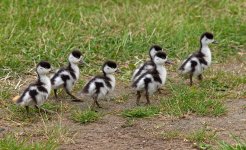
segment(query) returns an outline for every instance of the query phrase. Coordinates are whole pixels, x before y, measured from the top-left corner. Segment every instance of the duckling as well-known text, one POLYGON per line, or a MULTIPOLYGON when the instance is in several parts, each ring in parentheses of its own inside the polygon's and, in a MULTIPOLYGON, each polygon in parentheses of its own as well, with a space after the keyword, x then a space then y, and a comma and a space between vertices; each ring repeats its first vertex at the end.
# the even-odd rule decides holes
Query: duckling
POLYGON ((34 84, 30 84, 24 91, 21 96, 17 96, 13 98, 13 101, 17 104, 23 106, 25 106, 27 113, 29 113, 29 106, 34 106, 38 109, 43 110, 47 112, 49 112, 50 111, 40 108, 40 107, 47 99, 50 94, 51 88, 51 84, 50 79, 47 75, 52 71, 50 63, 49 63, 45 61, 42 61, 37 65, 36 70, 38 76, 38 80, 34 84))
POLYGON ((74 85, 79 78, 79 75, 80 73, 78 65, 83 64, 83 58, 81 52, 78 50, 76 49, 72 51, 68 58, 69 62, 68 66, 66 68, 62 68, 57 71, 53 76, 51 79, 52 88, 54 89, 54 93, 56 98, 57 98, 57 90, 60 88, 64 88, 67 94, 71 96, 75 102, 82 102, 82 101, 71 93, 72 90, 74 85))
POLYGON ((135 70, 133 73, 131 81, 133 82, 136 81, 139 76, 144 73, 148 71, 149 70, 153 70, 154 67, 155 69, 155 63, 154 65, 153 59, 156 53, 163 50, 159 45, 153 45, 149 50, 149 54, 150 60, 147 61, 139 65, 140 66, 136 69, 135 70))
POLYGON ((202 34, 200 38, 200 47, 198 51, 192 54, 185 60, 183 62, 179 69, 180 73, 183 74, 189 74, 190 78, 190 86, 192 86, 193 82, 192 80, 193 76, 197 76, 199 81, 203 79, 202 74, 204 70, 208 68, 211 64, 212 60, 212 57, 210 49, 208 46, 211 43, 217 44, 217 43, 214 39, 214 37, 212 33, 206 32, 202 34))
POLYGON ((98 102, 98 100, 103 98, 114 90, 116 82, 115 78, 113 74, 116 72, 118 72, 117 64, 113 61, 107 61, 103 64, 102 69, 103 75, 99 75, 92 78, 84 87, 82 91, 81 95, 87 95, 93 98, 94 101, 92 107, 93 109, 96 103, 97 107, 101 108, 101 107, 98 102))
POLYGON ((167 72, 164 66, 164 64, 167 60, 167 56, 165 52, 159 51, 161 52, 157 52, 153 59, 153 62, 155 65, 153 70, 150 70, 142 74, 132 85, 132 86, 137 92, 137 97, 136 104, 139 105, 139 103, 141 96, 141 92, 144 91, 145 91, 147 103, 145 104, 150 104, 149 95, 151 95, 158 90, 161 86, 165 84, 167 75, 167 72))

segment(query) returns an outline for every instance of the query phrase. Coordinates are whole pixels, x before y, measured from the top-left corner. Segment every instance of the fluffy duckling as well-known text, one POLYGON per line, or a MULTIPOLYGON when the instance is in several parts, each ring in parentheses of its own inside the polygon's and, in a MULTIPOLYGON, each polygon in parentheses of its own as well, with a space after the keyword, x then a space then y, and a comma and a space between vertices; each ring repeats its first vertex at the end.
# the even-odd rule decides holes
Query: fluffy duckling
POLYGON ((211 52, 209 47, 207 46, 211 43, 215 43, 214 44, 218 43, 214 40, 214 37, 212 33, 206 32, 202 34, 200 38, 200 47, 198 51, 192 54, 185 60, 183 62, 179 69, 180 73, 185 74, 189 74, 190 78, 190 86, 192 86, 193 82, 192 80, 193 76, 197 76, 199 80, 202 80, 202 76, 203 70, 207 69, 211 64, 212 58, 211 52))
POLYGON ((87 95, 93 98, 94 101, 92 107, 93 109, 96 104, 99 108, 101 108, 101 107, 98 102, 99 99, 105 98, 105 96, 113 91, 115 87, 116 81, 114 75, 115 72, 118 72, 117 64, 113 61, 107 61, 103 64, 102 69, 103 75, 96 76, 91 79, 85 86, 82 91, 81 95, 87 95))
POLYGON ((79 78, 79 75, 80 73, 78 65, 83 64, 83 59, 82 55, 80 51, 76 49, 77 50, 73 50, 71 54, 70 54, 68 58, 69 62, 68 66, 66 68, 62 68, 57 71, 53 76, 51 79, 52 88, 54 89, 54 93, 56 98, 57 98, 57 89, 62 88, 64 88, 67 94, 71 96, 73 99, 73 101, 80 102, 82 101, 71 93, 72 90, 74 85, 79 78))
POLYGON ((139 105, 139 103, 141 96, 141 92, 145 91, 147 103, 145 104, 150 104, 149 95, 151 95, 158 90, 161 86, 165 84, 166 79, 167 75, 167 72, 164 66, 165 62, 167 61, 167 57, 165 52, 157 52, 153 59, 153 63, 155 64, 154 69, 142 74, 132 85, 132 86, 137 92, 137 97, 136 104, 139 105))
POLYGON ((154 65, 153 59, 156 53, 163 50, 159 45, 153 45, 149 50, 149 54, 150 60, 143 63, 139 65, 140 66, 136 69, 135 70, 133 73, 131 81, 133 82, 137 80, 137 78, 143 74, 143 73, 147 73, 146 72, 155 68, 155 63, 154 65))
POLYGON ((29 113, 29 106, 34 106, 38 109, 43 110, 47 112, 52 112, 41 108, 40 107, 47 99, 50 93, 51 89, 51 84, 50 79, 47 75, 52 71, 50 63, 43 61, 42 61, 37 65, 36 70, 38 76, 38 80, 34 84, 30 84, 24 91, 21 96, 17 96, 12 100, 17 104, 23 106, 25 106, 27 113, 29 113))

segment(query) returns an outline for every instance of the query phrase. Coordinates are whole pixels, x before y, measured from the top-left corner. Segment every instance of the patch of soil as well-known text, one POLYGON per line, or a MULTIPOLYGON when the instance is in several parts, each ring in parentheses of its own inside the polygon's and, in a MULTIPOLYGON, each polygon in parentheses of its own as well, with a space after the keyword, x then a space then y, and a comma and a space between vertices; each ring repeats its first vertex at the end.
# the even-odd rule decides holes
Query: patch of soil
POLYGON ((192 149, 191 143, 184 142, 181 140, 166 141, 159 137, 157 137, 149 132, 146 128, 153 127, 148 122, 152 120, 141 121, 137 121, 130 127, 125 128, 121 126, 125 124, 126 120, 120 117, 113 115, 105 115, 102 120, 96 123, 93 123, 89 125, 75 127, 77 132, 77 136, 75 138, 75 144, 62 145, 59 149, 88 149, 92 150, 101 149, 123 150, 132 149, 144 149, 148 150, 167 149, 192 149), (80 128, 80 130, 76 129, 80 128), (142 125, 145 124, 146 126, 142 125))

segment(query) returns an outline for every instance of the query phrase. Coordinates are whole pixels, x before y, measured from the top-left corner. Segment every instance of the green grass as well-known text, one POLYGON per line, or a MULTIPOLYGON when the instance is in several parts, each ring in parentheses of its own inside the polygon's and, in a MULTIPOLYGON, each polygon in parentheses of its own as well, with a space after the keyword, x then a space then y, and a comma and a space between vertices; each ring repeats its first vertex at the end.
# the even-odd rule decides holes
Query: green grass
MULTIPOLYGON (((80 1, 50 1, 46 0, 42 1, 29 1, 25 0, 15 1, 2 0, 0 3, 1 8, 0 13, 1 26, 0 33, 0 66, 1 70, 0 77, 12 71, 20 74, 35 66, 37 62, 44 59, 49 61, 56 67, 63 64, 67 61, 67 57, 72 48, 77 47, 81 48, 85 55, 86 61, 94 68, 98 62, 102 63, 106 59, 114 59, 123 64, 135 63, 135 55, 141 58, 146 57, 148 48, 155 42, 167 48, 168 52, 170 58, 184 58, 189 53, 197 49, 199 44, 198 40, 201 34, 205 31, 209 31, 214 32, 216 39, 221 43, 217 46, 212 46, 214 57, 216 61, 223 61, 228 56, 235 54, 239 51, 245 49, 246 38, 244 38, 246 31, 244 7, 241 0, 232 2, 227 0, 207 2, 206 0, 198 1, 193 0, 180 2, 179 0, 172 1, 152 0, 148 1, 144 0, 140 1, 121 0, 111 1, 110 0, 102 2, 98 0, 91 2, 90 0, 80 1)), ((91 71, 91 68, 84 68, 86 72, 91 71)))
POLYGON ((159 114, 160 110, 158 107, 154 106, 147 106, 145 107, 137 107, 130 109, 124 110, 122 113, 123 116, 125 117, 134 118, 138 118, 151 117, 151 116, 159 114))
POLYGON ((199 129, 195 131, 194 131, 188 135, 187 134, 187 138, 189 141, 196 142, 200 143, 201 142, 211 141, 217 138, 216 137, 216 136, 214 132, 210 131, 208 131, 204 128, 200 129, 199 129))
MULTIPOLYGON (((207 89, 214 94, 220 95, 219 94, 223 93, 222 95, 225 97, 233 93, 230 91, 237 90, 237 87, 241 86, 246 84, 246 77, 242 74, 238 74, 234 72, 216 71, 208 71, 207 74, 211 75, 209 76, 207 75, 205 80, 203 81, 205 82, 201 82, 200 87, 206 89, 207 89)), ((242 96, 243 93, 242 92, 246 90, 243 89, 240 95, 237 96, 242 96)))
POLYGON ((45 143, 30 143, 29 144, 28 139, 23 140, 22 138, 19 139, 14 137, 13 135, 8 135, 1 139, 0 140, 0 149, 3 150, 31 150, 42 150, 44 149, 49 150, 53 150, 57 148, 59 146, 53 141, 49 141, 45 143))
MULTIPOLYGON (((35 109, 37 108, 29 107, 29 113, 27 113, 25 107, 21 107, 21 106, 11 103, 7 104, 6 103, 6 108, 3 109, 5 113, 2 118, 6 120, 10 120, 19 121, 23 122, 28 123, 36 122, 42 118, 46 120, 51 119, 55 114, 46 113, 42 112, 39 113, 39 110, 35 109)), ((42 108, 55 112, 59 113, 60 112, 63 110, 64 112, 70 109, 69 108, 66 104, 61 104, 57 102, 47 102, 40 108, 42 108)))
POLYGON ((204 127, 199 129, 188 133, 183 131, 175 130, 164 131, 159 134, 166 140, 180 139, 181 140, 187 140, 190 142, 192 142, 194 148, 201 149, 210 149, 217 138, 216 133, 212 131, 208 130, 206 130, 206 127, 204 127))
POLYGON ((211 148, 211 145, 209 145, 215 141, 213 140, 217 140, 216 133, 211 131, 207 131, 206 128, 202 128, 197 130, 196 130, 191 133, 187 135, 186 134, 186 138, 190 141, 193 142, 194 146, 195 147, 199 149, 207 149, 211 148))
POLYGON ((224 105, 218 100, 214 99, 210 99, 210 93, 203 89, 194 87, 190 87, 186 85, 182 85, 180 84, 178 85, 174 84, 176 85, 171 85, 171 96, 166 98, 163 98, 161 102, 161 110, 166 113, 168 114, 180 116, 185 114, 188 113, 194 113, 198 115, 205 116, 205 115, 214 116, 219 116, 224 114, 226 110, 225 109, 224 105))
POLYGON ((232 145, 225 142, 222 142, 220 145, 220 150, 245 150, 246 148, 246 143, 240 143, 242 142, 235 144, 237 145, 232 145))
POLYGON ((220 142, 219 143, 219 149, 222 150, 245 150, 246 148, 246 144, 245 140, 241 139, 237 138, 239 137, 232 136, 235 142, 235 144, 230 144, 224 141, 220 142))
POLYGON ((42 105, 42 108, 56 112, 67 111, 70 109, 68 105, 66 103, 62 103, 55 101, 48 101, 42 105))
POLYGON ((66 142, 67 138, 68 135, 69 137, 69 133, 68 130, 60 125, 49 126, 48 127, 46 123, 45 125, 31 131, 25 131, 25 134, 21 135, 22 136, 18 135, 18 130, 14 133, 6 133, 0 140, 0 149, 3 150, 45 150, 54 150, 58 148, 60 144, 66 142))
POLYGON ((4 119, 18 121, 29 123, 35 122, 39 120, 40 118, 39 114, 37 110, 32 108, 29 108, 29 114, 27 114, 26 109, 23 107, 13 104, 9 104, 7 108, 5 109, 6 113, 6 116, 5 114, 4 119))
POLYGON ((83 111, 77 110, 79 111, 74 111, 72 114, 72 120, 75 120, 73 121, 78 122, 82 124, 85 124, 97 121, 100 117, 100 114, 96 112, 91 110, 87 110, 83 111))

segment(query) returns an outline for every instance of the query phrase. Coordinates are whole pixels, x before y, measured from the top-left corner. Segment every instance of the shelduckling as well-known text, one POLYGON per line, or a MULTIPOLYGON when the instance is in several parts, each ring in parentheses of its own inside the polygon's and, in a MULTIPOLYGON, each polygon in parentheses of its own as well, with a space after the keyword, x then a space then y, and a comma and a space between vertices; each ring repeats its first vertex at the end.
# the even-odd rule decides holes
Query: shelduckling
POLYGON ((50 79, 47 75, 52 71, 50 63, 49 63, 45 61, 42 61, 37 65, 36 70, 38 76, 38 80, 34 84, 30 84, 24 91, 21 96, 17 96, 13 98, 13 101, 17 104, 23 106, 25 106, 27 113, 29 113, 29 106, 35 106, 37 109, 42 110, 48 112, 52 112, 39 107, 47 100, 47 99, 50 94, 51 88, 51 84, 50 79))
POLYGON ((164 65, 167 60, 167 56, 165 52, 161 52, 161 51, 156 53, 153 59, 153 63, 155 64, 154 69, 146 72, 141 75, 140 76, 132 85, 132 86, 137 92, 137 97, 136 104, 139 105, 139 103, 141 96, 141 92, 145 91, 147 103, 145 104, 150 104, 149 95, 151 95, 158 90, 161 86, 165 84, 167 75, 167 72, 164 66, 164 65))
POLYGON ((76 49, 72 51, 68 58, 69 62, 68 66, 66 68, 62 68, 57 71, 53 76, 51 79, 52 88, 54 89, 54 93, 56 98, 57 98, 57 89, 62 88, 64 88, 67 94, 71 96, 75 102, 82 102, 82 100, 81 100, 72 94, 71 92, 74 86, 74 85, 79 78, 80 73, 78 65, 84 64, 83 63, 83 57, 80 51, 76 49))
POLYGON ((141 64, 137 67, 133 73, 131 81, 134 82, 136 81, 138 77, 142 75, 142 74, 148 72, 146 71, 153 70, 155 67, 155 63, 154 65, 153 59, 156 53, 160 51, 164 51, 163 50, 159 45, 153 45, 149 50, 149 54, 150 60, 147 61, 141 64))
POLYGON ((113 61, 107 61, 103 64, 102 69, 103 75, 99 75, 92 78, 84 87, 82 91, 81 95, 87 95, 93 98, 94 101, 92 107, 93 109, 96 104, 100 109, 101 107, 98 102, 99 99, 103 99, 103 98, 114 90, 116 82, 114 74, 116 72, 118 72, 117 64, 113 61))
POLYGON ((212 33, 206 32, 202 34, 200 38, 200 47, 198 51, 192 54, 185 60, 183 62, 179 69, 180 73, 183 74, 189 74, 190 80, 190 86, 192 86, 193 82, 192 80, 193 76, 197 76, 199 81, 203 79, 202 75, 203 71, 209 67, 211 65, 212 57, 210 49, 208 46, 210 43, 214 43, 214 44, 218 43, 214 40, 214 37, 212 33))

